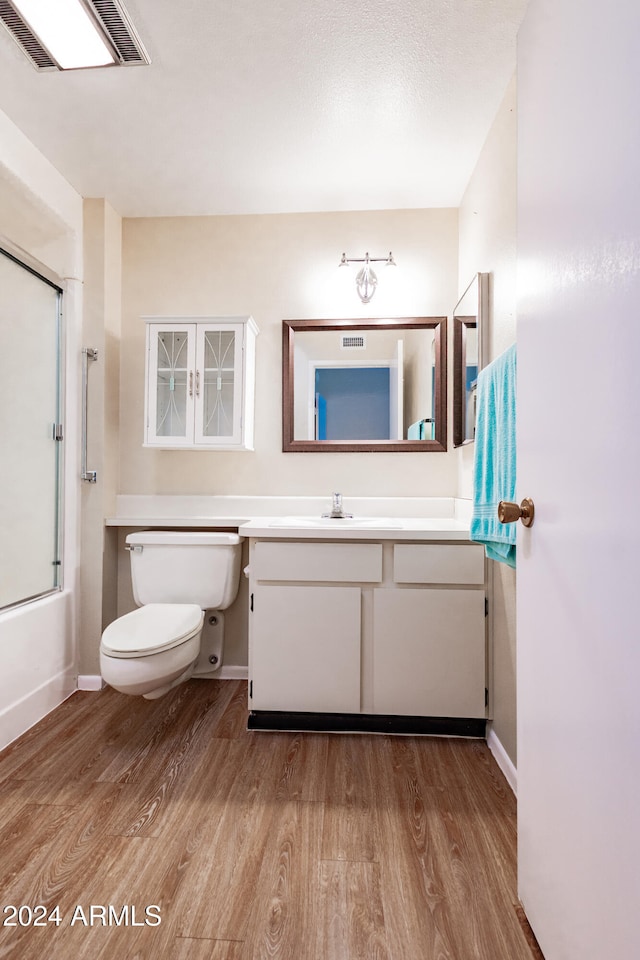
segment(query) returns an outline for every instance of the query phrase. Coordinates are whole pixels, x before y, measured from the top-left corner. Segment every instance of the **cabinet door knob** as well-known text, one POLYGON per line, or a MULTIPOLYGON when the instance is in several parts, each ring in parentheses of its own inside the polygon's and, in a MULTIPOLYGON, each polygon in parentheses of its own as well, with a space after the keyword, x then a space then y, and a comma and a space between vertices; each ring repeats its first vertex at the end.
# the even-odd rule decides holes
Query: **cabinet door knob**
POLYGON ((533 524, 535 511, 533 501, 529 498, 524 498, 519 506, 516 502, 500 501, 498 505, 498 518, 501 523, 505 524, 521 520, 524 526, 529 527, 533 524))
POLYGON ((193 371, 189 371, 189 396, 193 398, 193 371))

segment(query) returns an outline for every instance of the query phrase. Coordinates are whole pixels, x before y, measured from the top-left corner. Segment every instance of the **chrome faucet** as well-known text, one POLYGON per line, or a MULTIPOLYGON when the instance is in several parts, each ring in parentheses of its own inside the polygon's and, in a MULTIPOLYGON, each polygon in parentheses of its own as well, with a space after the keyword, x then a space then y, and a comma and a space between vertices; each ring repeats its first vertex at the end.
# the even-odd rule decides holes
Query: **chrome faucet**
POLYGON ((353 514, 344 513, 342 503, 342 493, 332 493, 332 508, 330 512, 322 514, 322 518, 339 519, 353 518, 353 514))

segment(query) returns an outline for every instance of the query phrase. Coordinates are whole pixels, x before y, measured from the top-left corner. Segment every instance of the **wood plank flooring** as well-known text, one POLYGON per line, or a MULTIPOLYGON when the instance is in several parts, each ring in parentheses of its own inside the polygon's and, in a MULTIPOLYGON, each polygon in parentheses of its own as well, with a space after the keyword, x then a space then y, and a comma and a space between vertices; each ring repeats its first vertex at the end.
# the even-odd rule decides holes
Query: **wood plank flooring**
MULTIPOLYGON (((75 694, 0 755, 0 908, 43 905, 54 920, 34 926, 27 909, 0 930, 0 957, 24 960, 340 960, 533 960, 540 957, 516 898, 516 801, 483 742, 434 738, 246 732, 246 683, 238 681, 190 681, 156 702, 124 696, 112 690, 75 694)), ((5 910, 0 922, 13 919, 5 910)))

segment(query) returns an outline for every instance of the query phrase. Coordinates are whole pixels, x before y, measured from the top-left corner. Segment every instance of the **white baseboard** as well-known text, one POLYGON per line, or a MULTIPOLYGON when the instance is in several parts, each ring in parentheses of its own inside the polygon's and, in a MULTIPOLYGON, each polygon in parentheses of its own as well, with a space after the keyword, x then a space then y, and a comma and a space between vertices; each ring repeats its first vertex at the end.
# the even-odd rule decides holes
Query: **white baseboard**
POLYGON ((77 688, 81 691, 101 691, 105 685, 101 675, 78 675, 77 682, 77 688))
POLYGON ((501 742, 495 733, 490 723, 487 738, 487 744, 498 765, 514 794, 517 796, 517 770, 515 766, 508 755, 501 742))
POLYGON ((248 679, 248 666, 230 665, 224 665, 224 662, 218 674, 219 679, 240 680, 244 680, 248 679))
POLYGON ((75 689, 74 677, 69 668, 48 680, 35 690, 30 692, 19 700, 11 704, 0 712, 0 749, 3 749, 42 719, 71 695, 75 689))
MULTIPOLYGON (((229 680, 244 679, 248 679, 248 666, 241 666, 231 665, 225 666, 224 664, 216 674, 215 679, 229 680)), ((83 691, 92 691, 96 692, 102 690, 105 685, 104 681, 100 675, 79 675, 77 679, 77 689, 83 691)))

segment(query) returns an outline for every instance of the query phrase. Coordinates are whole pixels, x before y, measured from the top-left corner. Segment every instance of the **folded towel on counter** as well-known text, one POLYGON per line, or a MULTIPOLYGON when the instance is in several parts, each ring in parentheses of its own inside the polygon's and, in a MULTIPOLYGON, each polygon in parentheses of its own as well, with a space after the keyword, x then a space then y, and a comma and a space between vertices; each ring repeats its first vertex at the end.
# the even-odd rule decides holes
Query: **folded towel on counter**
POLYGON ((407 430, 407 440, 417 440, 424 439, 423 433, 424 421, 420 420, 410 425, 407 430))
POLYGON ((407 430, 407 440, 426 440, 433 439, 433 433, 434 421, 430 418, 425 418, 410 425, 407 430))
POLYGON ((484 544, 487 557, 506 563, 513 568, 516 564, 516 523, 502 524, 496 515, 499 500, 514 501, 516 482, 516 349, 514 344, 480 372, 478 378, 474 464, 473 508, 470 529, 470 539, 484 544))

